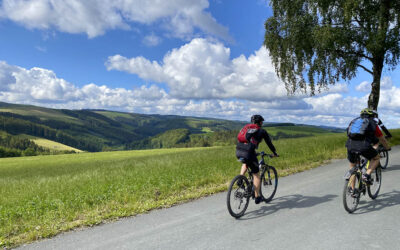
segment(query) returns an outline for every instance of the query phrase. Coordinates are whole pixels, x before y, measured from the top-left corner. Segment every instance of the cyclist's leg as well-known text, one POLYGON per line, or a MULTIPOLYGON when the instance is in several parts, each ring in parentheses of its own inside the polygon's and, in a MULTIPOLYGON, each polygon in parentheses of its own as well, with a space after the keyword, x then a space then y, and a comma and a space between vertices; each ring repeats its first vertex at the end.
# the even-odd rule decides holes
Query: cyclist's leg
POLYGON ((247 170, 247 165, 244 163, 243 163, 241 168, 240 175, 245 175, 245 174, 247 170))
POLYGON ((260 196, 260 185, 261 181, 260 177, 260 173, 259 172, 255 174, 253 174, 254 181, 255 191, 255 196, 256 198, 260 196))
POLYGON ((371 146, 366 150, 362 152, 362 155, 367 158, 370 162, 369 166, 367 170, 367 174, 370 175, 376 168, 380 163, 380 157, 378 152, 371 146))
MULTIPOLYGON (((356 164, 357 158, 355 153, 350 150, 348 150, 348 157, 347 157, 349 161, 350 166, 350 170, 351 169, 356 166, 356 164)), ((355 183, 354 179, 349 181, 351 181, 351 186, 354 191, 355 183)))
POLYGON ((251 155, 251 156, 248 162, 248 166, 250 167, 252 175, 253 175, 253 181, 255 192, 255 197, 259 197, 260 195, 260 184, 261 182, 260 177, 258 164, 258 160, 256 155, 251 155))

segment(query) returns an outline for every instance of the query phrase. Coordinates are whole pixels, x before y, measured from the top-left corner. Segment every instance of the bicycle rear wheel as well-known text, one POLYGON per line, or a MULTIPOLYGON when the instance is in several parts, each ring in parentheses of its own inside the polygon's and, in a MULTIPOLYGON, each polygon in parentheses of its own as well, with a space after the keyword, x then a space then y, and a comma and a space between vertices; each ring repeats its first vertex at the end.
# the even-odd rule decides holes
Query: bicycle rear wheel
POLYGON ((367 188, 368 194, 371 199, 373 199, 377 198, 382 182, 382 172, 380 167, 377 167, 371 174, 371 178, 373 181, 372 185, 368 185, 367 188))
POLYGON ((356 209, 359 203, 359 201, 361 194, 360 189, 361 177, 359 173, 353 173, 348 180, 345 181, 345 183, 343 191, 343 203, 345 210, 349 213, 353 213, 356 209))
POLYGON ((388 165, 389 157, 389 152, 385 150, 384 150, 379 153, 380 155, 380 159, 381 157, 380 161, 381 167, 382 169, 386 169, 388 165))
POLYGON ((260 187, 261 194, 263 198, 266 203, 272 200, 276 192, 278 183, 278 176, 277 172, 275 168, 271 166, 267 166, 264 172, 262 173, 261 178, 261 189, 260 187))
POLYGON ((231 182, 228 190, 227 197, 227 207, 229 212, 233 217, 238 218, 243 216, 248 206, 251 193, 249 181, 246 177, 242 175, 237 175, 231 182))

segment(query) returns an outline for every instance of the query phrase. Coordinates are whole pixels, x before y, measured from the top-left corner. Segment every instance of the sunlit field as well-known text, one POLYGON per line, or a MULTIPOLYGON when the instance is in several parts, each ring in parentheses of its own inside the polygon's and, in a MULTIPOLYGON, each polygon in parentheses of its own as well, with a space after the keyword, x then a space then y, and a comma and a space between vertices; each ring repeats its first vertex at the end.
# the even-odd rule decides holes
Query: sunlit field
MULTIPOLYGON (((10 247, 59 233, 77 227, 97 224, 107 220, 143 213, 152 209, 169 206, 203 196, 226 190, 230 180, 239 173, 240 163, 236 161, 234 145, 225 147, 191 148, 85 153, 12 158, 0 158, 0 247, 10 247)), ((328 134, 303 138, 279 140, 274 143, 281 157, 270 160, 270 164, 277 167, 280 177, 315 167, 331 159, 346 157, 346 151, 344 146, 346 138, 344 134, 328 134)), ((396 130, 393 142, 399 143, 400 130, 396 130)), ((269 151, 263 142, 260 151, 269 151)))

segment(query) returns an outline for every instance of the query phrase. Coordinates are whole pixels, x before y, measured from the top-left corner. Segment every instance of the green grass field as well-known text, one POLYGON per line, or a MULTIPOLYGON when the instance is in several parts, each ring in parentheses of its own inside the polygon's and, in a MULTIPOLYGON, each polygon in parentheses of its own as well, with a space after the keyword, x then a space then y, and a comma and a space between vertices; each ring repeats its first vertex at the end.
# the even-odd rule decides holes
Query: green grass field
POLYGON ((285 126, 269 127, 265 127, 269 134, 274 135, 275 135, 279 132, 283 132, 283 133, 291 135, 302 134, 313 134, 311 135, 326 134, 327 132, 327 130, 320 128, 316 127, 304 126, 298 125, 300 126, 285 126))
MULTIPOLYGON (((164 149, 157 150, 123 151, 95 153, 86 153, 67 155, 56 155, 0 159, 0 247, 11 247, 46 237, 81 226, 88 226, 121 217, 143 213, 152 209, 169 206, 203 196, 226 190, 231 179, 239 173, 240 165, 236 160, 234 146, 227 147, 164 149)), ((281 177, 285 175, 312 168, 334 158, 344 158, 346 154, 344 146, 346 138, 345 134, 330 134, 311 137, 275 141, 274 143, 281 157, 272 159, 270 163, 277 168, 281 177)), ((400 130, 396 130, 394 141, 399 141, 400 130)), ((260 149, 269 152, 264 144, 260 149)), ((343 166, 344 172, 348 166, 343 166)))

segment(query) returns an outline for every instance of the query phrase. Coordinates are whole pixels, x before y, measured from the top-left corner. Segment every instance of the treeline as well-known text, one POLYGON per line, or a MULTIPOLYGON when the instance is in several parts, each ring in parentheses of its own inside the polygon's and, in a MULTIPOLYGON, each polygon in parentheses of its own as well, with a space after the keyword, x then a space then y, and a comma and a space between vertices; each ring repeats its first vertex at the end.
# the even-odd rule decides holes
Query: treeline
POLYGON ((0 134, 0 158, 9 157, 29 156, 42 155, 52 154, 69 153, 75 153, 75 151, 52 151, 46 148, 39 146, 32 141, 28 139, 21 138, 3 133, 5 134, 0 134))
MULTIPOLYGON (((239 130, 222 131, 207 133, 197 134, 191 134, 188 129, 175 129, 144 140, 136 141, 126 145, 124 148, 128 150, 133 149, 148 149, 163 148, 186 147, 199 147, 222 146, 235 145, 237 141, 237 135, 239 130)), ((272 140, 277 140, 287 138, 309 137, 314 135, 311 133, 305 133, 289 134, 279 131, 278 131, 276 135, 270 135, 272 140)))
MULTIPOLYGON (((103 146, 101 142, 98 138, 94 137, 89 139, 82 137, 78 135, 72 136, 63 132, 49 127, 45 125, 35 123, 28 120, 23 120, 17 115, 9 113, 0 113, 0 130, 3 130, 10 134, 15 135, 22 134, 26 134, 43 138, 58 142, 76 148, 92 152, 101 151, 103 146)), ((23 118, 27 118, 24 115, 23 118)), ((34 116, 32 119, 36 119, 34 116)))
POLYGON ((4 136, 0 136, 0 157, 12 157, 25 156, 29 156, 46 153, 50 153, 49 150, 44 149, 28 139, 22 139, 8 135, 2 135, 4 136))

